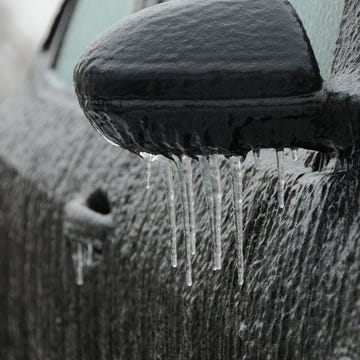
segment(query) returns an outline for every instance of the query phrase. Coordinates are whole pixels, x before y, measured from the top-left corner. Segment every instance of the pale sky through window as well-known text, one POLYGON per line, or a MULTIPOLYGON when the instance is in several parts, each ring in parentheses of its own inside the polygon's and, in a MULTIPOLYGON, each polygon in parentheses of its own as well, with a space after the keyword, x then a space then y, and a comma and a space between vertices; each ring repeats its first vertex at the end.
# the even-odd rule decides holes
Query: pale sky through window
POLYGON ((10 97, 17 89, 21 88, 26 75, 32 63, 36 57, 36 50, 39 48, 46 37, 60 4, 62 0, 0 0, 0 66, 2 70, 0 73, 0 103, 8 97, 10 97))
POLYGON ((27 35, 32 41, 39 42, 46 36, 47 29, 48 29, 61 2, 60 0, 0 0, 0 3, 2 3, 10 9, 13 14, 13 19, 14 24, 19 31, 27 35))

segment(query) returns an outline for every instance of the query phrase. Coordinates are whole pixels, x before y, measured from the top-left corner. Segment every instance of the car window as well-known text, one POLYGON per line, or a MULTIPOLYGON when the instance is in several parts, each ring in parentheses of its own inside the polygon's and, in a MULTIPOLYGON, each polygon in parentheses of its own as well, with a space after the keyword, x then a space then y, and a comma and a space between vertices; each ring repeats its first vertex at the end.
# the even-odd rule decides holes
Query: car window
POLYGON ((55 69, 61 79, 67 83, 72 84, 73 69, 80 55, 87 46, 102 32, 107 28, 121 19, 131 14, 135 9, 137 0, 78 0, 77 4, 62 43, 58 56, 55 69))
POLYGON ((289 0, 295 9, 301 20, 305 28, 311 43, 320 68, 321 74, 324 79, 326 79, 330 76, 336 45, 336 41, 338 36, 344 5, 344 0, 289 0))

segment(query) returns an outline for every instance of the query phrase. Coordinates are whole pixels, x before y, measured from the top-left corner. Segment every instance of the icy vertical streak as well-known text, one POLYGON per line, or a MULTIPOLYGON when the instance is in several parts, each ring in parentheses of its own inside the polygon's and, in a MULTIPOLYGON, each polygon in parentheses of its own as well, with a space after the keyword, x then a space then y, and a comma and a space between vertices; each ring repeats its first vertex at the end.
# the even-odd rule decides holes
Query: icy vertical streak
POLYGON ((86 266, 92 266, 93 264, 93 245, 91 244, 87 244, 86 262, 86 266))
POLYGON ((84 282, 83 274, 84 264, 84 258, 83 245, 79 242, 77 242, 76 247, 77 254, 76 255, 76 283, 78 286, 82 286, 84 282))
MULTIPOLYGON (((199 156, 199 162, 201 174, 205 192, 206 204, 207 204, 208 214, 210 225, 211 237, 213 249, 215 249, 215 226, 214 203, 214 199, 213 192, 212 179, 210 175, 210 171, 208 158, 204 156, 199 156)), ((216 270, 214 256, 213 258, 213 269, 216 270)))
POLYGON ((177 226, 176 221, 175 198, 175 193, 173 177, 172 166, 171 161, 162 156, 161 161, 161 166, 164 185, 165 190, 170 223, 171 237, 170 249, 171 257, 171 266, 175 268, 177 265, 177 226))
POLYGON ((284 151, 282 150, 277 150, 276 153, 277 160, 278 178, 278 200, 279 206, 282 210, 284 207, 284 201, 285 181, 284 158, 284 151))
POLYGON ((182 160, 184 165, 186 180, 187 197, 188 201, 189 209, 189 223, 190 227, 191 245, 191 252, 194 256, 196 252, 196 226, 195 207, 194 203, 193 182, 192 169, 191 162, 191 158, 183 156, 182 160))
POLYGON ((185 239, 186 261, 186 284, 190 287, 192 284, 192 275, 191 252, 191 238, 190 223, 189 206, 187 192, 187 186, 184 165, 182 161, 178 158, 175 158, 178 172, 181 190, 181 194, 183 213, 183 218, 185 239))
POLYGON ((254 150, 253 148, 253 154, 255 162, 255 168, 258 169, 259 169, 260 165, 260 150, 259 148, 255 148, 254 150))
POLYGON ((145 152, 140 153, 140 154, 143 158, 145 162, 146 176, 146 189, 149 190, 150 188, 151 172, 152 162, 156 161, 158 158, 159 157, 145 152))
POLYGON ((214 208, 214 227, 215 233, 214 262, 214 270, 220 270, 222 266, 221 260, 222 258, 222 245, 221 236, 222 218, 221 220, 222 200, 221 178, 220 169, 220 155, 213 155, 209 156, 210 174, 212 181, 212 188, 214 208))
POLYGON ((243 230, 243 192, 242 181, 243 177, 242 160, 240 157, 231 157, 230 161, 233 189, 233 197, 235 217, 236 235, 236 260, 238 275, 238 281, 239 285, 243 285, 244 279, 244 268, 243 245, 244 241, 243 230))
POLYGON ((150 156, 146 156, 144 160, 145 160, 146 174, 146 190, 149 190, 150 188, 151 170, 151 160, 150 156))
POLYGON ((293 159, 294 161, 298 161, 298 149, 296 148, 291 150, 293 159))

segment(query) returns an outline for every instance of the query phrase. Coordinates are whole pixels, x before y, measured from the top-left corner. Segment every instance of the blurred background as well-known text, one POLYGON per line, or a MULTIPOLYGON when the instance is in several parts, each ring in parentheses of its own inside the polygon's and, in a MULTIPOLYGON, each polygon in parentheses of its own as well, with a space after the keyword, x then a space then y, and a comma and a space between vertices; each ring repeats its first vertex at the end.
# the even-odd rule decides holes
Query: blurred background
POLYGON ((33 60, 37 50, 46 36, 53 19, 60 5, 61 0, 0 0, 0 99, 0 103, 16 91, 20 87, 33 60))

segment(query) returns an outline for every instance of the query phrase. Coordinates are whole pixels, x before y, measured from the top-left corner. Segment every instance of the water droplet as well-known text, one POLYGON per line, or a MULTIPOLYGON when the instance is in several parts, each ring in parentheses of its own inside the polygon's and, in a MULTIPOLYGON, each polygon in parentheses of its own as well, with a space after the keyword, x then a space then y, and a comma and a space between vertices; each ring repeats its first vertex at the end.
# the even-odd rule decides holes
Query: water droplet
POLYGON ((276 150, 277 165, 278 175, 278 200, 279 206, 282 210, 283 209, 285 204, 284 198, 285 186, 285 179, 284 158, 284 153, 283 149, 279 150, 276 150))

